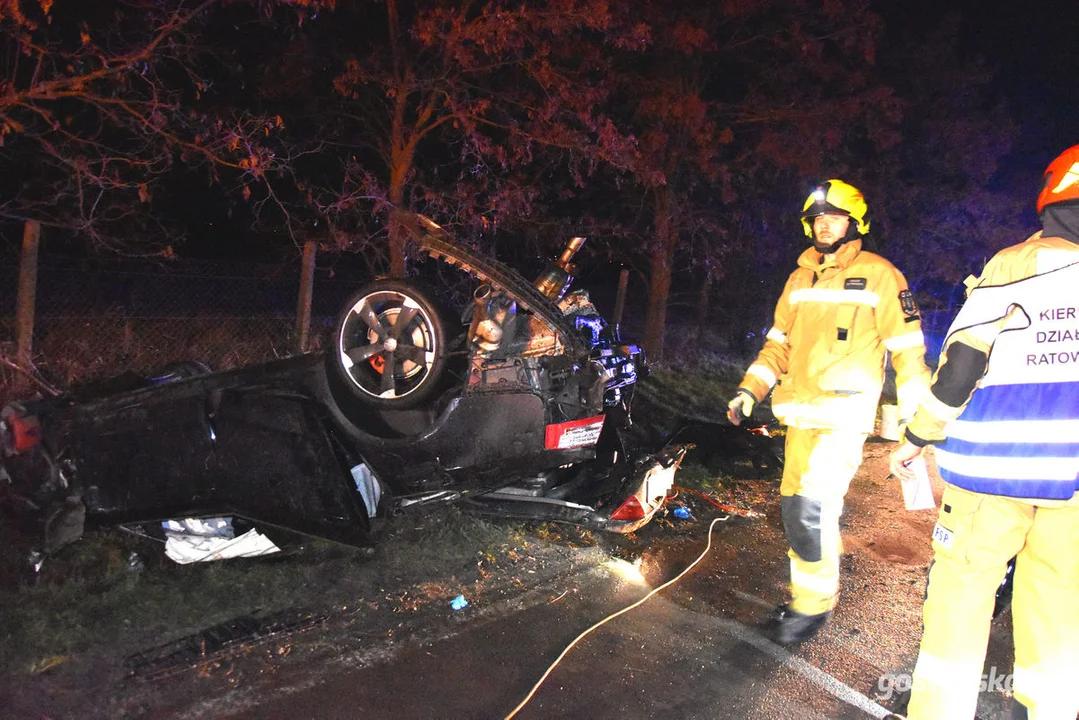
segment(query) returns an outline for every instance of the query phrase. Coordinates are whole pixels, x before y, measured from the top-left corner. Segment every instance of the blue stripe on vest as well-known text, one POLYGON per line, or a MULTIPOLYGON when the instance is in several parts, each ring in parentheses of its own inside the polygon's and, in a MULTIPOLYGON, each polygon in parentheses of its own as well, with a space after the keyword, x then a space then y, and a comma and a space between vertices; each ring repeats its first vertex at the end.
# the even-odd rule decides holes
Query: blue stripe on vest
POLYGON ((1068 481, 1037 479, 1019 480, 1002 480, 967 476, 940 467, 940 475, 944 481, 970 491, 988 494, 1013 497, 1068 500, 1079 490, 1079 481, 1068 481))
POLYGON ((975 422, 988 421, 1079 419, 1079 381, 1058 383, 1040 383, 993 386, 978 388, 959 419, 975 422))
MULTIPOLYGON (((1004 385, 979 388, 959 418, 974 424, 997 421, 1045 421, 1079 419, 1079 382, 1004 385)), ((939 473, 945 481, 971 491, 1004 496, 1055 499, 1068 499, 1079 490, 1079 472, 1074 480, 1054 480, 1043 478, 1012 479, 976 477, 958 473, 942 466, 939 473)), ((940 447, 958 456, 982 458, 1000 457, 1019 458, 1050 457, 1079 457, 1079 441, 1064 443, 995 443, 968 441, 949 438, 940 447)))

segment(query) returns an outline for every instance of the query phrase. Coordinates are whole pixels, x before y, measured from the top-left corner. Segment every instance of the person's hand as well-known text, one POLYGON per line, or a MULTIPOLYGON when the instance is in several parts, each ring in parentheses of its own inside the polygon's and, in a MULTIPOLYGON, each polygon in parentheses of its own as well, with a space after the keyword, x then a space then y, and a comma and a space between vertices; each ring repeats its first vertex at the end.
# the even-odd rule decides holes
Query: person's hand
POLYGON ((908 467, 911 461, 921 455, 923 448, 917 446, 909 442, 904 440, 894 452, 890 456, 890 472, 901 480, 914 480, 914 471, 908 467))
POLYGON ((728 402, 728 417, 732 424, 738 426, 746 419, 751 416, 756 403, 755 397, 747 390, 743 389, 739 389, 735 396, 728 402))

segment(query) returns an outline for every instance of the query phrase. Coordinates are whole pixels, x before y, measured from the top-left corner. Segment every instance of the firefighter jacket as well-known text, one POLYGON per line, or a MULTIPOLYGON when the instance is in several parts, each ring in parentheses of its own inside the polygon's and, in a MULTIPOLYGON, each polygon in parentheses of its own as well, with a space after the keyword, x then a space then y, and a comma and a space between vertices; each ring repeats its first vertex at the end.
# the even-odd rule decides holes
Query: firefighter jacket
POLYGON ((767 334, 765 345, 740 384, 761 402, 775 386, 771 409, 780 422, 800 428, 846 429, 871 433, 883 384, 886 350, 891 352, 896 374, 901 418, 911 418, 931 377, 924 361, 924 340, 916 305, 903 275, 885 258, 862 249, 860 239, 845 243, 834 255, 824 256, 811 247, 799 257, 798 267, 789 277, 776 307, 773 326, 767 334))
POLYGON ((1079 245, 1059 237, 1042 237, 1040 232, 1023 243, 1007 248, 989 261, 948 333, 941 362, 930 391, 907 429, 907 439, 917 445, 942 442, 936 453, 941 476, 948 482, 971 491, 1015 497, 1066 500, 1079 491, 1079 292, 1079 245))

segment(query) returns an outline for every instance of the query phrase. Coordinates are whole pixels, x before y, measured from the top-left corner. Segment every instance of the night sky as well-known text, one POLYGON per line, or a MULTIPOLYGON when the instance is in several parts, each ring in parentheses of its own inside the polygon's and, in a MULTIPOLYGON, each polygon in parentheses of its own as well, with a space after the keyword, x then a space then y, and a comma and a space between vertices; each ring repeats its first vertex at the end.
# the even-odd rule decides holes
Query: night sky
MULTIPOLYGON (((963 25, 963 40, 969 51, 980 53, 999 74, 1000 86, 1022 128, 1012 158, 1016 166, 1035 165, 1039 173, 1061 151, 1079 142, 1079 4, 1073 0, 959 0, 953 4, 961 9, 966 19, 963 25)), ((939 5, 950 6, 954 3, 945 1, 939 5)))
POLYGON ((999 90, 1020 127, 1009 167, 1002 168, 1005 173, 1026 174, 1033 167, 1040 173, 1061 151, 1079 142, 1079 4, 1073 0, 917 0, 913 2, 895 2, 888 0, 878 9, 885 21, 886 37, 917 37, 948 13, 959 13, 962 19, 960 34, 961 50, 966 57, 981 56, 997 74, 999 90))

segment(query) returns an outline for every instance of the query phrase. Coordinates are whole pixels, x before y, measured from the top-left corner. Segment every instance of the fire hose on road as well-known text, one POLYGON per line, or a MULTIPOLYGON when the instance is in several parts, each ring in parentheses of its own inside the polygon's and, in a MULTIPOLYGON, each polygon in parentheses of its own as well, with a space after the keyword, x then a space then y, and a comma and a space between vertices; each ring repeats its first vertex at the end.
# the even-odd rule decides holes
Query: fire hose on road
MULTIPOLYGON (((792 668, 799 674, 838 699, 876 718, 884 718, 890 715, 890 711, 841 681, 770 641, 755 630, 733 620, 723 620, 722 624, 726 632, 792 668)), ((673 578, 653 589, 637 601, 597 622, 578 635, 549 666, 522 701, 506 716, 505 720, 512 720, 532 699, 543 684, 573 648, 588 635, 610 621, 638 607, 663 590, 677 583, 700 563, 711 550, 714 529, 716 525, 729 519, 730 514, 712 519, 708 528, 706 546, 697 558, 673 578)), ((699 495, 717 507, 725 508, 705 494, 689 489, 676 487, 677 490, 699 495)), ((739 514, 754 513, 751 517, 761 515, 752 511, 741 511, 731 508, 739 514)))

